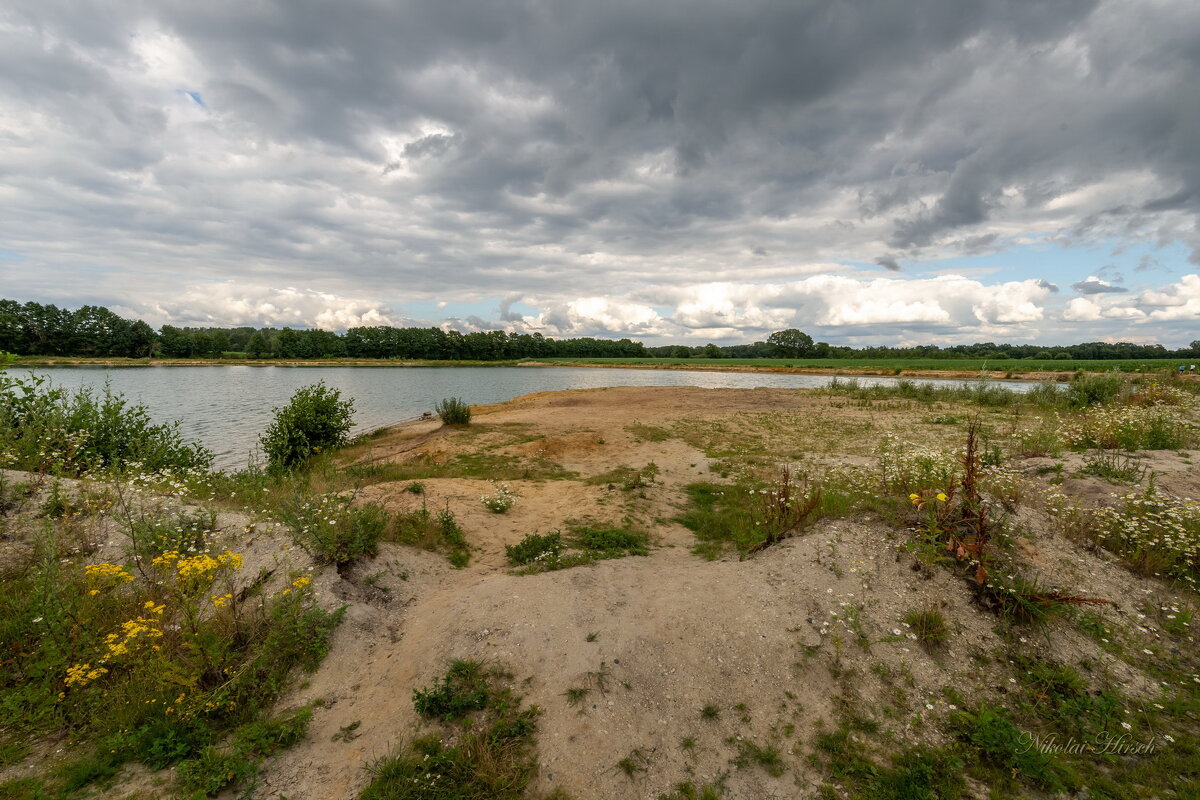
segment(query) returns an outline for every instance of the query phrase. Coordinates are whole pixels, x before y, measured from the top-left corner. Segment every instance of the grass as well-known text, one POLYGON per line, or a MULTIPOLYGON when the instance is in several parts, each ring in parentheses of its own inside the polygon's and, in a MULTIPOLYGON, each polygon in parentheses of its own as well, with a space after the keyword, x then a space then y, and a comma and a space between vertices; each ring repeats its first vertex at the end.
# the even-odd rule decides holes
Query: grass
MULTIPOLYGON (((698 482, 685 486, 690 506, 674 519, 694 533, 698 541, 693 551, 706 558, 714 559, 732 550, 743 556, 753 553, 792 535, 821 515, 822 492, 801 480, 795 480, 786 471, 773 483, 750 481, 733 484, 698 482)), ((830 500, 839 500, 835 493, 830 500)))
POLYGON ((547 534, 529 534, 516 544, 506 546, 506 553, 510 566, 515 567, 518 574, 527 575, 579 566, 601 560, 620 558, 628 556, 645 556, 649 554, 649 534, 627 525, 604 524, 583 520, 567 521, 565 532, 560 531, 547 534))
POLYGON ((1084 455, 1084 463, 1081 469, 1082 474, 1100 478, 1111 483, 1137 483, 1141 481, 1146 471, 1135 458, 1127 454, 1112 450, 1097 450, 1084 455))
POLYGON ((913 609, 906 613, 903 621, 926 649, 936 649, 945 645, 948 640, 950 632, 945 616, 941 611, 931 606, 925 606, 913 609))
POLYGON ((388 540, 419 547, 446 555, 452 566, 459 568, 466 567, 470 558, 470 547, 464 533, 449 508, 445 508, 435 514, 423 506, 418 509, 390 514, 390 525, 383 537, 388 540))
POLYGON ((771 743, 760 745, 748 739, 743 739, 737 743, 737 752, 733 760, 734 766, 741 768, 756 766, 764 770, 769 775, 773 777, 780 777, 786 770, 780 751, 775 745, 771 743))
POLYGON ((636 748, 628 752, 630 753, 616 763, 616 770, 632 781, 639 774, 648 771, 650 763, 649 755, 642 748, 636 748))
POLYGON ((537 773, 536 751, 537 707, 525 707, 511 685, 512 676, 498 667, 477 661, 454 661, 445 675, 427 688, 414 691, 414 709, 434 728, 399 747, 396 752, 370 765, 371 783, 357 796, 362 800, 527 800, 541 796, 529 787, 537 773))

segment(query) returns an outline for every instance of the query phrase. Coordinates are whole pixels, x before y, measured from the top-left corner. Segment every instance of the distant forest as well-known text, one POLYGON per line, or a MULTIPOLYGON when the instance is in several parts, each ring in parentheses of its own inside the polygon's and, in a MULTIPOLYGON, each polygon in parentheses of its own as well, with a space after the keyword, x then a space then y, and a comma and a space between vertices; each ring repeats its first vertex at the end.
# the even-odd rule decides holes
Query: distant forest
POLYGON ((613 340, 588 337, 553 339, 538 334, 510 333, 501 330, 465 333, 437 328, 354 327, 341 334, 321 330, 241 327, 236 328, 163 326, 157 331, 142 320, 127 320, 100 306, 84 306, 75 310, 31 302, 0 300, 0 351, 35 356, 210 358, 231 357, 298 359, 357 358, 497 361, 528 358, 578 357, 755 358, 855 358, 1126 359, 1200 356, 1200 339, 1175 352, 1160 345, 1094 342, 1058 347, 985 343, 971 345, 849 348, 815 341, 796 328, 773 333, 765 342, 727 346, 711 344, 700 346, 673 345, 650 347, 627 338, 613 340))

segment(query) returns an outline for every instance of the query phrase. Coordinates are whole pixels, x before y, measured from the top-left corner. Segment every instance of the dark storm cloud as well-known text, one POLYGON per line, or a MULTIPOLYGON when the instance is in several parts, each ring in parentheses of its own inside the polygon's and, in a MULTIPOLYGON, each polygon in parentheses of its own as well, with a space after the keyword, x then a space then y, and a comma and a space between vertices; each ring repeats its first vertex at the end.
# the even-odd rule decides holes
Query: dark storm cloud
POLYGON ((1071 284, 1071 288, 1080 294, 1089 295, 1117 293, 1125 293, 1129 291, 1127 288, 1116 286, 1094 277, 1090 277, 1085 280, 1071 284))
POLYGON ((83 262, 111 268, 130 306, 191 276, 292 285, 401 305, 411 299, 596 296, 709 281, 771 281, 813 263, 875 263, 890 271, 926 252, 977 253, 996 249, 1020 227, 1078 237, 1137 236, 1195 240, 1200 193, 1200 6, 1185 1, 1152 4, 1086 0, 860 0, 856 2, 521 2, 433 3, 152 2, 58 4, 15 0, 0 13, 0 169, 5 174, 0 242, 57 276, 83 262))

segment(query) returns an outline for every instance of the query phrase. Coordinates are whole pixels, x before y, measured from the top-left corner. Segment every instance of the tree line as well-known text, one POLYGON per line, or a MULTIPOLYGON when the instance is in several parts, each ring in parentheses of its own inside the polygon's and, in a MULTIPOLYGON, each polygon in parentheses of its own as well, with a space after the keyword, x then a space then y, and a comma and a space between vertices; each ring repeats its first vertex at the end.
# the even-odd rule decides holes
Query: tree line
POLYGON ((554 339, 537 334, 509 333, 501 330, 465 333, 437 328, 377 326, 351 328, 342 333, 311 329, 184 327, 164 325, 157 331, 142 320, 127 320, 104 307, 86 305, 74 310, 31 302, 0 300, 0 351, 37 356, 212 358, 243 356, 251 358, 309 359, 340 357, 494 361, 530 358, 578 357, 642 358, 910 358, 956 359, 961 358, 1070 360, 1083 359, 1200 358, 1200 339, 1191 343, 1190 347, 1172 351, 1158 344, 1092 342, 1058 347, 986 343, 968 345, 854 348, 813 341, 809 335, 796 329, 776 331, 764 341, 735 345, 670 345, 651 347, 627 338, 615 340, 586 337, 554 339))

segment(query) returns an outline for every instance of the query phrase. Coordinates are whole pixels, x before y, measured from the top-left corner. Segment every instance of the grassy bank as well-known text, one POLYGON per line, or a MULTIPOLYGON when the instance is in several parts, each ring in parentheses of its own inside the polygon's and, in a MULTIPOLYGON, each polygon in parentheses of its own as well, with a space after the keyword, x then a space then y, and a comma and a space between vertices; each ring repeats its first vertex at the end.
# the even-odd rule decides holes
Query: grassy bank
POLYGON ((1156 373, 1177 371, 1182 359, 1075 360, 953 359, 897 359, 893 358, 815 359, 781 359, 633 358, 547 358, 531 359, 532 363, 698 369, 747 368, 825 372, 864 373, 887 375, 907 373, 932 373, 941 372, 1007 374, 1017 376, 1033 373, 1069 373, 1077 370, 1101 372, 1114 370, 1129 373, 1156 373))
POLYGON ((89 366, 122 367, 220 366, 295 367, 504 367, 522 365, 554 365, 706 370, 738 370, 878 375, 963 375, 1019 378, 1028 376, 1065 375, 1078 371, 1095 372, 1115 371, 1136 374, 1175 373, 1186 360, 1176 359, 1053 360, 1005 359, 898 359, 894 358, 814 359, 765 358, 759 359, 657 358, 614 358, 566 357, 500 360, 496 361, 337 358, 293 359, 266 358, 250 359, 235 353, 221 358, 109 358, 22 356, 15 359, 15 366, 89 366))

